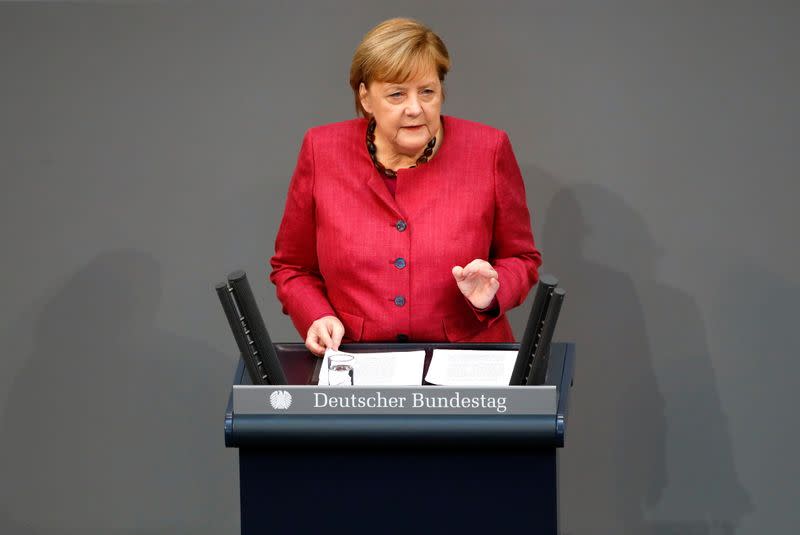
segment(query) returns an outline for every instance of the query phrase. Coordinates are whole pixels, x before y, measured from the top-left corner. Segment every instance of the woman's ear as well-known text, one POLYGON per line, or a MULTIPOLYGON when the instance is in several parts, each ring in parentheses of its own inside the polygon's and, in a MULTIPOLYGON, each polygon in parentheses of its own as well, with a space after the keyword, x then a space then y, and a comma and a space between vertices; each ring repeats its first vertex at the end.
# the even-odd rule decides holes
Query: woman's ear
POLYGON ((359 86, 359 97, 362 108, 369 114, 372 114, 371 106, 369 105, 368 98, 368 92, 365 85, 362 81, 359 86))

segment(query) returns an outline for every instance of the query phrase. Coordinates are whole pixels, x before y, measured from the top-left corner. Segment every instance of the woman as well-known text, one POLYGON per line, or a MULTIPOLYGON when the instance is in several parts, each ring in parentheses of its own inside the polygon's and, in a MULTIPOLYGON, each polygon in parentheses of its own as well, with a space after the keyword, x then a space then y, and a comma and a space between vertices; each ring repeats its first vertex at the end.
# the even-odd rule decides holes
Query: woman
POLYGON ((408 341, 514 342, 506 311, 521 304, 538 278, 541 255, 535 248, 522 178, 507 135, 495 128, 441 114, 445 78, 451 63, 443 41, 427 27, 411 19, 390 19, 368 32, 354 53, 350 75, 357 110, 362 118, 312 128, 306 133, 289 188, 284 215, 277 235, 270 279, 276 286, 278 298, 311 352, 320 356, 328 346, 337 350, 341 342, 408 341))

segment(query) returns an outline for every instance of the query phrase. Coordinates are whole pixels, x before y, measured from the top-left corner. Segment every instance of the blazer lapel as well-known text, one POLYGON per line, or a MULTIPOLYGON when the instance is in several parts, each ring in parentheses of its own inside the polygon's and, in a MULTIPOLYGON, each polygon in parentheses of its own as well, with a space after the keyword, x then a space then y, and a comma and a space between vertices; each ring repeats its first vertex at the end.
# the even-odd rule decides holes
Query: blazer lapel
POLYGON ((382 178, 377 173, 372 173, 367 183, 372 190, 385 205, 389 208, 399 217, 405 217, 395 200, 392 196, 382 178))

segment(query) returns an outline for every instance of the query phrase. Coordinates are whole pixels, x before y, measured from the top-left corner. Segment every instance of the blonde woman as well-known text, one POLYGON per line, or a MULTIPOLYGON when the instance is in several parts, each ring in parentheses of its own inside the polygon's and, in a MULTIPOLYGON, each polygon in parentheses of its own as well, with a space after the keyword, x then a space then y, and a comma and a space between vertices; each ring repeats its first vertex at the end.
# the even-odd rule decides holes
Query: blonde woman
POLYGON ((271 260, 270 280, 276 285, 277 296, 311 353, 319 355, 343 342, 446 341, 457 342, 514 342, 506 311, 521 304, 537 280, 541 256, 534 243, 522 177, 506 132, 478 123, 441 114, 445 77, 450 68, 449 54, 442 40, 425 25, 410 19, 390 19, 370 30, 356 49, 350 71, 350 82, 359 118, 312 128, 304 136, 271 260))

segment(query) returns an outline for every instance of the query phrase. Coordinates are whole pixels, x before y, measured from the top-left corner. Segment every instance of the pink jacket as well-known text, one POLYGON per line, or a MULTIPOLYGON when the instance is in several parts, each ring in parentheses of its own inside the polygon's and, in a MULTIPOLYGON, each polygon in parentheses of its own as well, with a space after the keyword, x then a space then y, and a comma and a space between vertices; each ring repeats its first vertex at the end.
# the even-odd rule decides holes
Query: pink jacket
POLYGON ((506 133, 488 126, 443 115, 444 135, 440 148, 429 163, 398 171, 395 199, 371 161, 365 145, 366 119, 357 119, 311 128, 305 135, 289 189, 283 218, 277 235, 270 279, 276 286, 283 313, 289 314, 303 341, 312 322, 326 315, 336 315, 346 328, 343 342, 409 341, 510 342, 515 340, 505 312, 523 303, 531 287, 537 282, 541 256, 535 247, 522 177, 506 133), (451 271, 454 265, 464 266, 475 258, 488 260, 497 271, 500 285, 496 298, 499 305, 492 313, 476 311, 458 288, 451 271))

